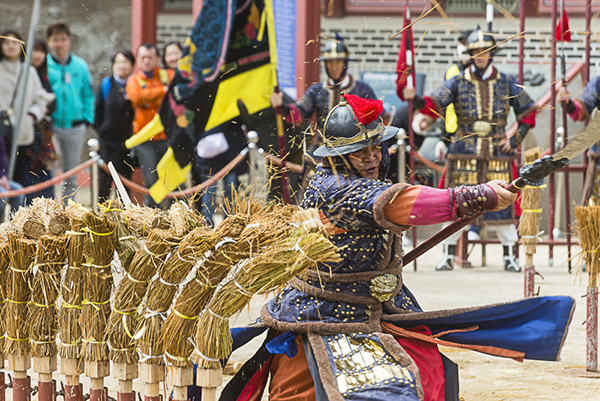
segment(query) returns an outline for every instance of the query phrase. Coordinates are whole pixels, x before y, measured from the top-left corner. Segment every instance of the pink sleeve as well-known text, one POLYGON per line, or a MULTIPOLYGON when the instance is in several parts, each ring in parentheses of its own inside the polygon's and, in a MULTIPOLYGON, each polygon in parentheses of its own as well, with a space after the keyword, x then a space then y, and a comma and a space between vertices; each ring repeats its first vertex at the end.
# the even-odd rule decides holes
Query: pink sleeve
POLYGON ((288 124, 293 125, 299 125, 302 121, 302 116, 299 110, 295 105, 291 104, 289 106, 290 111, 288 115, 284 117, 284 119, 288 124))
POLYGON ((446 189, 440 189, 424 186, 412 186, 403 191, 391 202, 384 207, 385 218, 399 225, 431 225, 451 221, 455 218, 454 213, 454 206, 451 199, 450 191, 446 189))
POLYGON ((585 118, 585 114, 583 110, 583 108, 580 102, 576 99, 573 102, 575 106, 575 110, 571 113, 569 113, 569 115, 573 121, 581 121, 585 118))

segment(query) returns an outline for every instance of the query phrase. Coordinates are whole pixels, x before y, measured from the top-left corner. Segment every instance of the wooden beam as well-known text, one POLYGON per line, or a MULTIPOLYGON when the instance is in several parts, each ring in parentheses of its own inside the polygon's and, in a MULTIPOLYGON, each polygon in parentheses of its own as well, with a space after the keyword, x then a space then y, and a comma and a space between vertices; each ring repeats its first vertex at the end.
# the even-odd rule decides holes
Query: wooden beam
POLYGON ((156 43, 157 35, 157 24, 158 0, 131 0, 131 48, 134 53, 141 44, 146 43, 156 43))

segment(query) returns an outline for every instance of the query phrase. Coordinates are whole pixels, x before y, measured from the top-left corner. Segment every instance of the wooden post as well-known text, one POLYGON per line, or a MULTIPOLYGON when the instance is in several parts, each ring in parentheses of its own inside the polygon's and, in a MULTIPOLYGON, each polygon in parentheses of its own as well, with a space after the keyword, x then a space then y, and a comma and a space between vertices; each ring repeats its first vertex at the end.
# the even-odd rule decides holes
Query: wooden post
POLYGON ((12 399, 15 401, 31 401, 31 380, 26 371, 31 368, 31 359, 29 355, 25 356, 19 355, 8 355, 8 369, 13 371, 13 395, 12 399))
POLYGON ((527 298, 533 297, 535 293, 535 269, 533 265, 533 253, 529 253, 529 249, 526 253, 525 261, 524 274, 524 297, 527 298))
POLYGON ((467 232, 463 231, 457 243, 456 248, 456 252, 454 260, 454 265, 462 267, 471 267, 471 263, 467 260, 468 256, 468 245, 467 232))
POLYGON ((57 369, 57 356, 48 356, 44 357, 33 357, 33 371, 39 374, 38 385, 38 401, 54 401, 56 398, 56 392, 55 383, 53 382, 52 375, 57 369))
POLYGON ((4 354, 0 352, 0 401, 5 401, 6 397, 5 396, 6 385, 5 384, 5 376, 3 370, 5 368, 4 359, 4 354))
POLYGON ((138 364, 117 363, 113 363, 113 377, 119 380, 119 388, 117 394, 117 401, 135 401, 135 392, 133 392, 133 385, 132 381, 138 377, 138 364))
POLYGON ((587 259, 591 259, 588 276, 587 300, 586 337, 586 370, 590 372, 598 372, 598 289, 597 285, 598 265, 599 261, 597 256, 594 253, 594 256, 587 259))
POLYGON ((144 401, 160 401, 159 383, 165 380, 165 365, 141 363, 140 366, 140 378, 145 384, 146 391, 145 389, 144 401))
POLYGON ((81 359, 73 359, 61 358, 60 370, 61 374, 65 376, 66 383, 65 388, 65 393, 64 395, 65 401, 83 401, 83 389, 80 383, 80 375, 84 373, 83 362, 81 359))
POLYGON ((96 361, 91 361, 85 360, 85 375, 91 378, 90 395, 90 401, 108 401, 107 391, 104 387, 104 378, 110 375, 110 360, 96 361))
MULTIPOLYGON (((167 380, 169 384, 173 390, 173 401, 184 401, 188 399, 187 394, 187 386, 194 384, 193 379, 193 367, 186 368, 169 365, 167 368, 167 380)), ((202 397, 204 401, 204 393, 202 397)))
POLYGON ((196 378, 196 385, 202 388, 202 401, 216 401, 216 390, 222 383, 222 369, 204 369, 198 368, 196 378))

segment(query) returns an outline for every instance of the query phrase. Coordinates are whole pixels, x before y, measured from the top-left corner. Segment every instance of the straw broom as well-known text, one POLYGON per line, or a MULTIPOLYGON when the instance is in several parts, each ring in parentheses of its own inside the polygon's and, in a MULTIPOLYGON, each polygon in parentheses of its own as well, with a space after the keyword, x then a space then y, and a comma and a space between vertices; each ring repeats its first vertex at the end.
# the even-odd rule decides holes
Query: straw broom
POLYGON ((315 267, 317 262, 338 262, 340 258, 336 247, 325 237, 321 234, 304 234, 290 237, 263 250, 252 259, 242 262, 234 279, 230 280, 218 290, 198 323, 195 338, 196 350, 192 358, 201 367, 205 369, 221 369, 220 361, 229 357, 232 349, 232 340, 229 328, 229 319, 247 306, 254 294, 266 294, 282 286, 295 276, 303 272, 310 267, 315 267))
POLYGON ((39 358, 46 357, 53 357, 57 355, 56 337, 58 330, 58 324, 56 304, 58 299, 60 283, 60 273, 66 259, 65 246, 65 236, 59 237, 52 235, 44 235, 38 242, 36 257, 36 264, 38 269, 33 281, 32 302, 30 309, 32 355, 39 358))
POLYGON ((30 286, 32 278, 32 265, 35 257, 36 247, 35 242, 14 233, 8 234, 9 246, 9 254, 10 264, 6 282, 7 302, 5 311, 6 333, 7 331, 4 353, 16 356, 28 357, 31 350, 29 338, 30 329, 29 320, 27 315, 28 305, 31 299, 31 293, 30 286))
POLYGON ((114 244, 112 238, 114 226, 104 218, 91 211, 84 216, 85 226, 82 230, 87 234, 84 241, 84 254, 86 261, 84 265, 84 296, 82 302, 82 311, 80 319, 80 325, 82 329, 83 355, 86 361, 107 361, 109 357, 109 351, 107 343, 103 341, 105 334, 107 320, 110 313, 110 307, 109 303, 112 285, 111 264, 114 254, 114 244))
MULTIPOLYGON (((533 256, 536 251, 537 237, 541 212, 541 209, 538 208, 540 199, 540 188, 526 186, 521 192, 522 215, 519 220, 519 225, 518 229, 521 237, 521 242, 525 247, 525 252, 526 256, 525 261, 524 275, 525 283, 525 297, 530 297, 534 296, 535 269, 533 265, 533 256)), ((538 146, 524 152, 524 159, 526 164, 531 164, 536 160, 540 158, 541 150, 538 146)))
POLYGON ((67 261, 67 267, 62 281, 61 290, 62 303, 59 313, 59 331, 60 339, 59 354, 61 358, 79 360, 82 354, 82 333, 79 320, 81 315, 83 296, 83 286, 84 282, 83 267, 85 260, 83 251, 86 233, 81 230, 85 227, 84 217, 88 210, 77 204, 72 204, 67 207, 66 212, 70 219, 70 229, 67 233, 66 249, 67 261))
POLYGON ((172 232, 159 229, 152 229, 143 247, 135 254, 129 271, 121 282, 115 294, 113 308, 108 325, 107 338, 112 347, 111 360, 115 363, 137 363, 138 359, 133 334, 138 324, 139 317, 137 311, 145 296, 151 280, 165 260, 167 255, 180 241, 179 237, 174 236, 172 232))

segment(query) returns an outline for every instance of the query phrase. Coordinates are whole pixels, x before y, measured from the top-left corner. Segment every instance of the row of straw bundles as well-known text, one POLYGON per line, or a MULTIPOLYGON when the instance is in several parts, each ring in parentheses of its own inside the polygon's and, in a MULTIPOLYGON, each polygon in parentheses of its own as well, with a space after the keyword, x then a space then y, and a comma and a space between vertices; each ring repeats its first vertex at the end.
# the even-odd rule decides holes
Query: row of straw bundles
POLYGON ((80 324, 82 331, 83 350, 82 355, 86 361, 104 361, 109 359, 109 348, 104 338, 107 322, 110 312, 110 297, 113 281, 111 271, 111 264, 115 250, 112 238, 114 227, 104 216, 100 216, 91 210, 84 217, 85 226, 82 230, 87 234, 84 241, 84 256, 86 260, 84 264, 84 297, 82 301, 82 311, 80 319, 80 324))
POLYGON ((86 227, 84 218, 88 210, 77 204, 73 204, 66 207, 66 212, 70 219, 70 229, 67 233, 66 251, 67 259, 67 267, 62 281, 61 290, 62 302, 59 317, 59 332, 61 340, 59 351, 60 358, 73 359, 80 359, 82 354, 82 332, 79 322, 82 308, 84 281, 83 266, 85 262, 84 251, 84 245, 87 234, 82 230, 86 227))
POLYGON ((180 239, 167 230, 152 229, 143 247, 136 252, 129 269, 116 291, 113 307, 108 323, 107 332, 107 339, 112 349, 110 356, 112 361, 116 363, 136 363, 138 359, 134 337, 134 333, 139 319, 137 312, 145 296, 151 280, 165 260, 167 255, 178 243, 180 239))
POLYGON ((340 258, 336 248, 322 233, 313 233, 305 234, 302 229, 298 229, 292 236, 261 250, 253 258, 242 261, 238 267, 236 275, 219 288, 202 315, 196 328, 195 340, 196 348, 192 358, 199 366, 208 369, 220 369, 220 361, 229 357, 232 350, 232 340, 229 328, 229 318, 242 311, 248 304, 254 294, 266 294, 282 286, 296 275, 300 274, 310 267, 315 267, 318 262, 338 262, 340 258))
MULTIPOLYGON (((171 364, 180 367, 188 367, 192 364, 188 361, 193 348, 189 340, 193 334, 195 325, 202 310, 210 299, 219 282, 225 278, 236 261, 236 245, 245 241, 240 236, 248 224, 250 217, 259 214, 262 208, 261 204, 251 199, 246 199, 240 196, 235 196, 232 204, 228 204, 228 211, 230 215, 215 229, 214 238, 215 243, 210 254, 198 269, 195 278, 186 284, 177 299, 174 307, 163 325, 161 335, 164 352, 171 364)), ((157 351, 153 355, 158 356, 157 351)))

